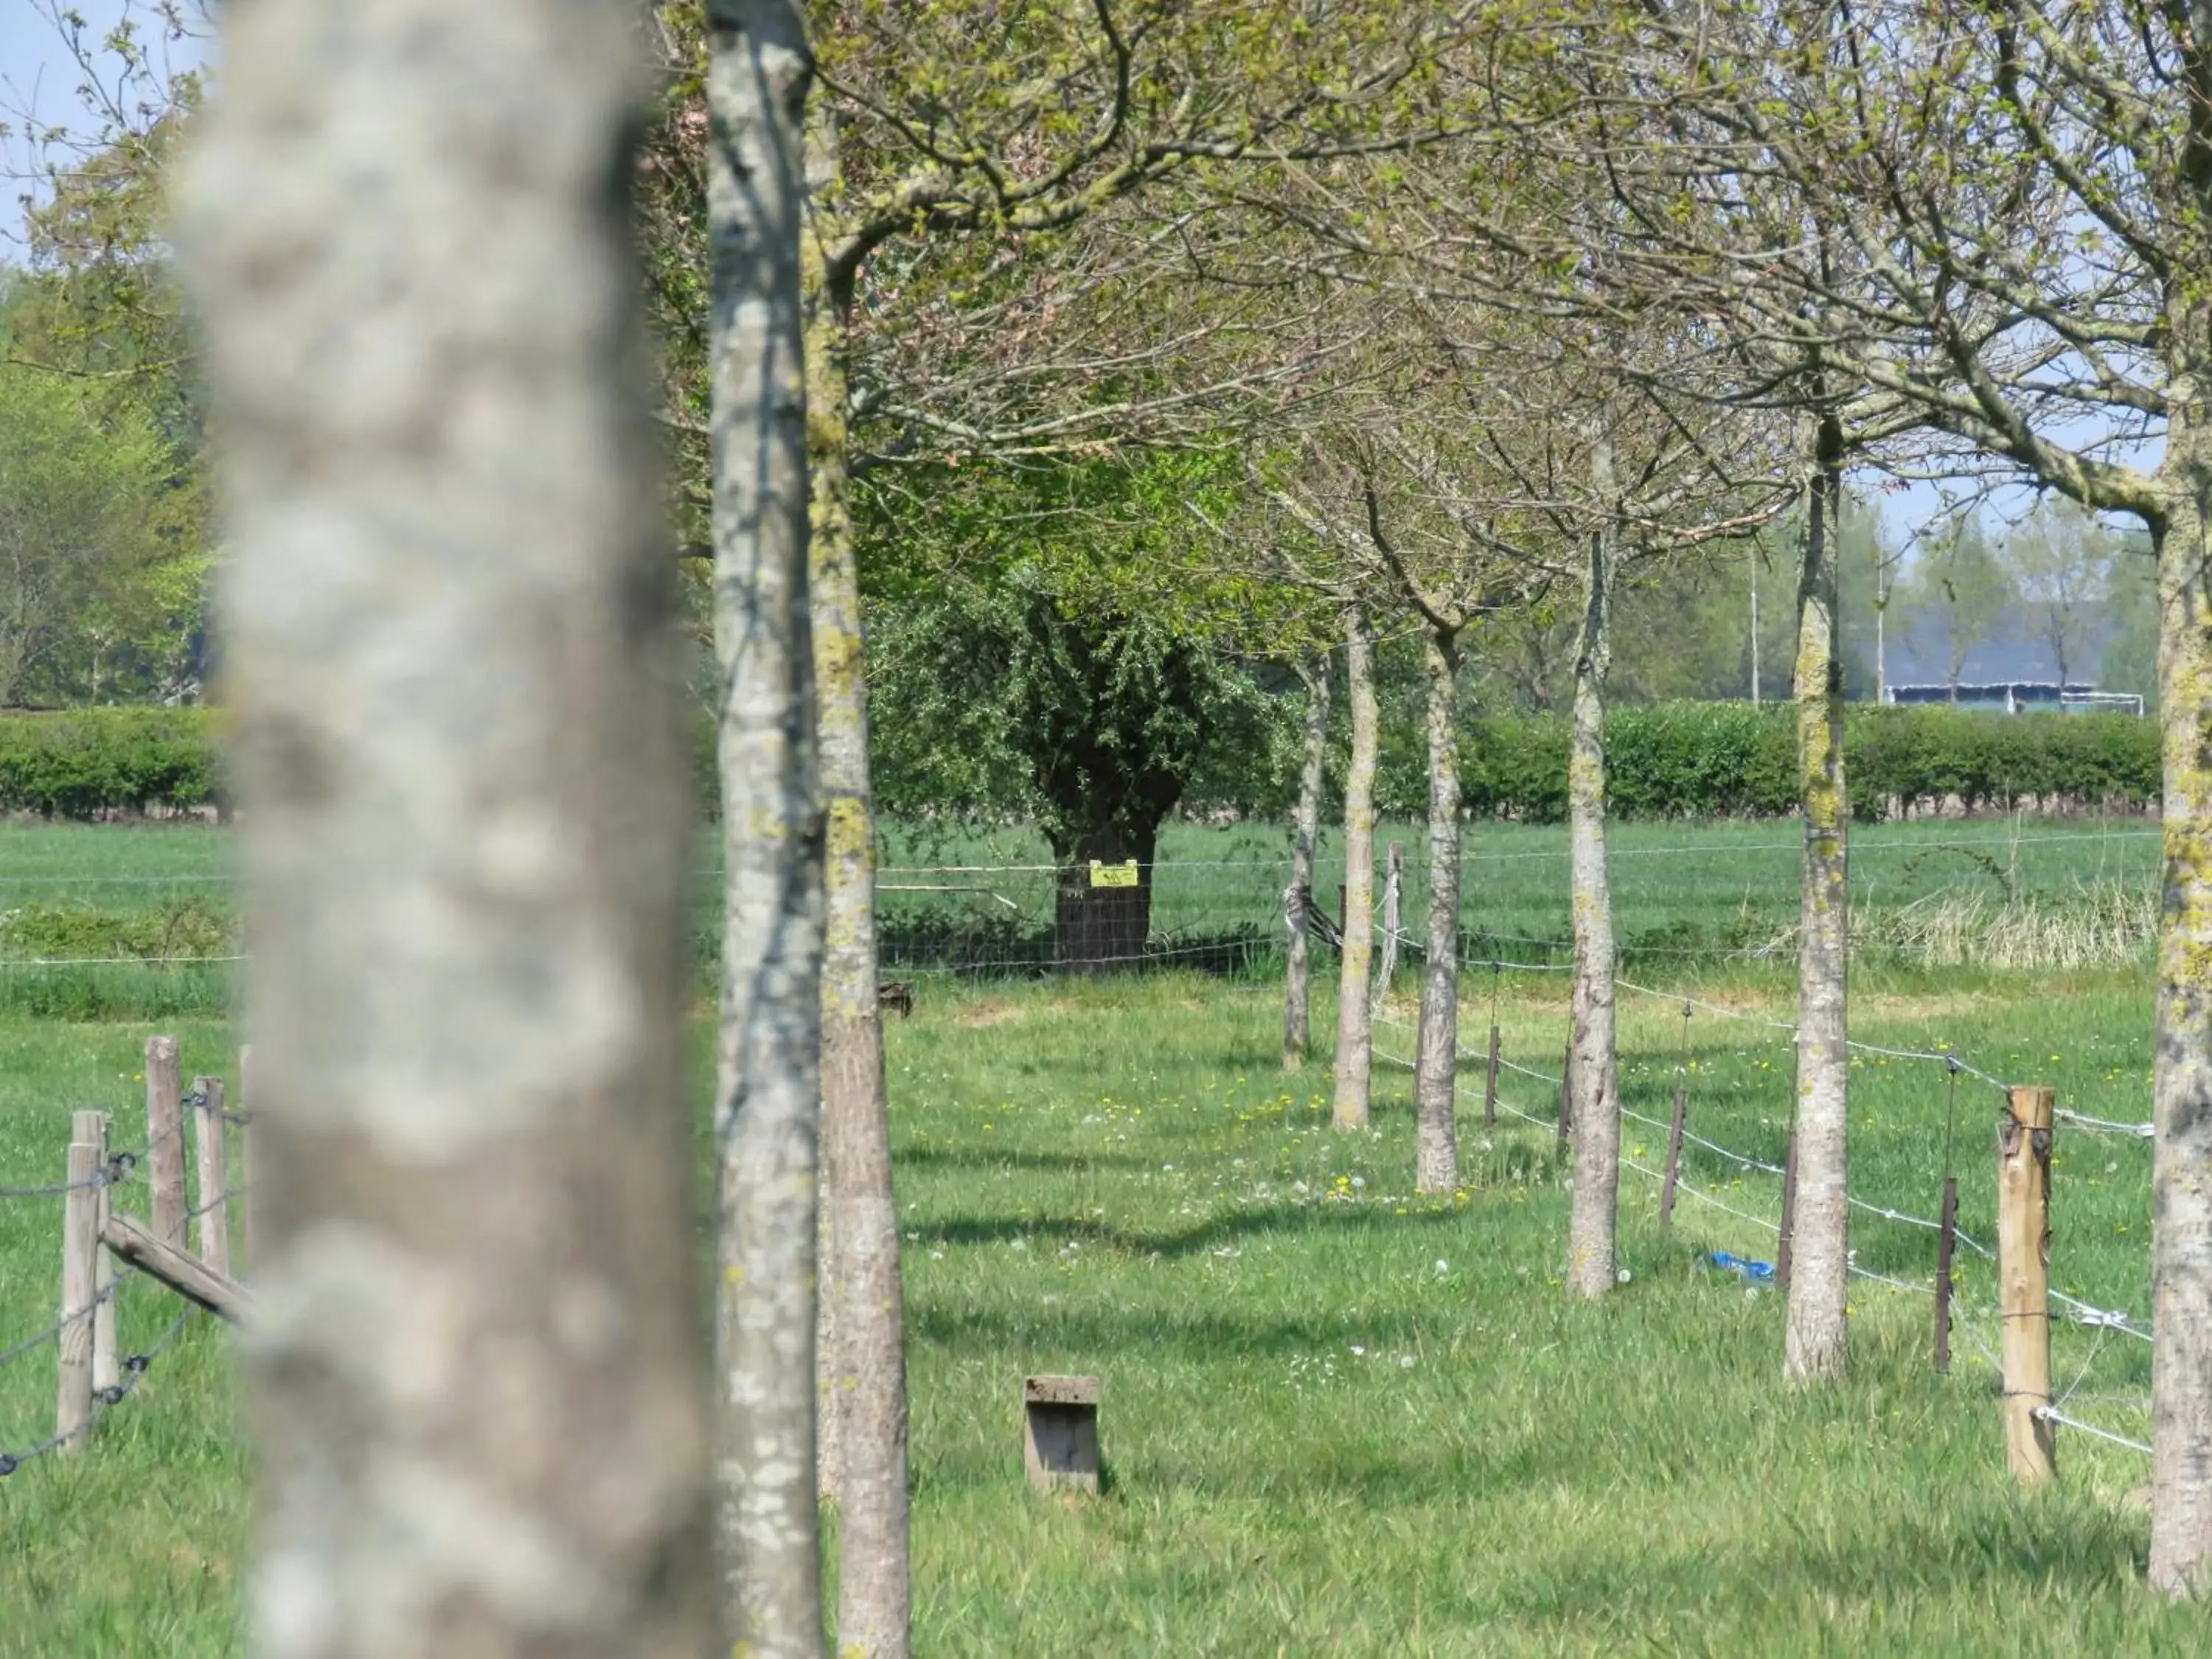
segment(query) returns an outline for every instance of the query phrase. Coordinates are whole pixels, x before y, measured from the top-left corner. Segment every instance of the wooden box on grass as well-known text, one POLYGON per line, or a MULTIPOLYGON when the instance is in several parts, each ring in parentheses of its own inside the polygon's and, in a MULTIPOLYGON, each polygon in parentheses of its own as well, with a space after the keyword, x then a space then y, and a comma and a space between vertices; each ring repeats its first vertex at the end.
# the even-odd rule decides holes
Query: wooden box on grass
POLYGON ((1024 1389, 1025 1413, 1025 1460, 1030 1482, 1039 1492, 1075 1489, 1096 1494, 1100 1489, 1101 1463, 1097 1426, 1102 1382, 1096 1376, 1046 1375, 1027 1377, 1024 1389))

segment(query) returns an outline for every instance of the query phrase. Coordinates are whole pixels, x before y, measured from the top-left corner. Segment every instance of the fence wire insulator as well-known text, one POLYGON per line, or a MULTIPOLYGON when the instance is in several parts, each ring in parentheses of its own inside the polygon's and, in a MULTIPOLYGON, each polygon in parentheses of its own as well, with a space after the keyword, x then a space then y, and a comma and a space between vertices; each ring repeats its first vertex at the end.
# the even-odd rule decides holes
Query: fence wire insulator
POLYGON ((119 1404, 125 1396, 126 1391, 120 1383, 105 1386, 95 1392, 95 1399, 102 1405, 111 1407, 119 1404))
POLYGON ((152 1362, 152 1355, 146 1352, 138 1352, 125 1357, 121 1362, 121 1367, 126 1373, 143 1374, 149 1370, 152 1362))
POLYGON ((0 1478, 4 1478, 14 1474, 20 1466, 19 1460, 12 1455, 0 1454, 0 1478))

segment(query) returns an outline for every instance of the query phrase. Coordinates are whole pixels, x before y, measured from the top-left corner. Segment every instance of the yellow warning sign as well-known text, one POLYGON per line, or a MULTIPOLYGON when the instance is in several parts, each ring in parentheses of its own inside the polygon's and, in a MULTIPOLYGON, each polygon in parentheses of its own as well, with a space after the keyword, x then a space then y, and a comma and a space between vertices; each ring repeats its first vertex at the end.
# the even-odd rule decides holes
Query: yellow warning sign
POLYGON ((1136 860, 1131 860, 1119 865, 1108 865, 1094 859, 1090 864, 1091 878, 1090 884, 1093 888, 1136 888, 1139 884, 1139 867, 1136 860))

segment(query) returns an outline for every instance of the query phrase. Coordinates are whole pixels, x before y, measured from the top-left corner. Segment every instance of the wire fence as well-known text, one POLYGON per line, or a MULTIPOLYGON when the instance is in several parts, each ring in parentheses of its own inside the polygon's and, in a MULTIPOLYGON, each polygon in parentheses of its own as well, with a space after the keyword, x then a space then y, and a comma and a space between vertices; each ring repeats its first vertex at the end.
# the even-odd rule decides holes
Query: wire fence
MULTIPOLYGON (((1753 1285, 1771 1283, 1789 1249, 1786 1165, 1723 1144, 1688 1127, 1697 1089, 1685 1048, 1674 1070, 1684 1111, 1680 1127, 1623 1104, 1621 1118, 1674 1140, 1674 1151, 1663 1170, 1623 1150, 1620 1165, 1657 1188, 1664 1214, 1680 1200, 1745 1226, 1776 1246, 1776 1261, 1746 1258, 1717 1248, 1705 1249, 1705 1258, 1719 1270, 1739 1272, 1753 1285), (1773 1182, 1771 1207, 1702 1185, 1681 1149, 1695 1147, 1742 1181, 1752 1178, 1773 1182)), ((2072 1428, 2101 1442, 2148 1454, 2148 1443, 2112 1425, 2114 1415, 2148 1421, 2148 1389, 2086 1395, 2080 1391, 2101 1364, 2109 1369, 2121 1353, 2107 1338, 2151 1345, 2148 1319, 2130 1309, 2098 1305, 2053 1285, 2047 1290, 2053 1328, 2082 1332, 2085 1350, 2053 1357, 2072 1380, 2034 1414, 2051 1425, 2072 1428)), ((1994 1266, 1997 1251, 1956 1224, 1887 1199, 1852 1191, 1845 1198, 1852 1215, 1929 1237, 1935 1248, 1923 1275, 1912 1277, 1863 1265, 1856 1245, 1846 1252, 1848 1278, 1897 1294, 1926 1298, 1944 1310, 1944 1331, 1965 1337, 1967 1347, 2002 1382, 1999 1308, 1960 1297, 1947 1277, 1940 1241, 1947 1231, 1956 1247, 1994 1266)), ((1559 1091, 1561 1106, 1553 1113, 1531 1111, 1500 1085, 1486 1084, 1483 1109, 1563 1142, 1569 1130, 1563 1074, 1515 1058, 1500 1047, 1495 1055, 1498 1075, 1559 1091)), ((1960 1077, 2009 1094, 2010 1085, 1947 1047, 1931 1050, 1904 1048, 1847 1038, 1850 1052, 1928 1065, 1951 1087, 1960 1077)), ((1765 1032, 1796 1035, 1796 1024, 1680 993, 1616 979, 1621 991, 1765 1032)), ((2153 1126, 2102 1119, 2061 1109, 2054 1115, 2070 1127, 2096 1135, 2144 1138, 2153 1126)), ((1459 1045, 1455 1054, 1462 1065, 1486 1068, 1492 1055, 1459 1045)), ((1377 1045, 1375 1053, 1385 1062, 1411 1073, 1417 1061, 1377 1045)), ((1385 1013, 1377 1024, 1418 1037, 1416 1024, 1385 1013)))
MULTIPOLYGON (((149 1212, 159 1216, 163 1202, 154 1186, 156 1153, 176 1152, 172 1163, 182 1180, 198 1114, 219 1114, 224 1122, 251 1119, 251 1113, 224 1110, 214 1090, 176 1091, 168 1111, 159 1111, 155 1097, 149 1086, 149 1121, 169 1120, 139 1146, 125 1150, 100 1149, 92 1172, 58 1181, 28 1181, 0 1186, 0 1205, 49 1207, 54 1222, 50 1231, 33 1218, 27 1231, 33 1240, 44 1236, 57 1247, 63 1289, 55 1318, 0 1343, 0 1374, 54 1349, 65 1377, 53 1432, 40 1435, 14 1435, 0 1424, 0 1479, 45 1457, 88 1444, 101 1419, 131 1398, 159 1361, 182 1340, 203 1310, 188 1303, 148 1341, 126 1348, 118 1340, 125 1305, 154 1310, 147 1297, 168 1294, 152 1273, 131 1261, 113 1259, 94 1226, 107 1212, 127 1213, 118 1201, 126 1192, 142 1194, 149 1212), (92 1260, 78 1266, 94 1287, 88 1297, 72 1297, 70 1254, 79 1249, 92 1260), (82 1414, 73 1412, 66 1373, 74 1364, 88 1379, 77 1395, 82 1414), (71 1224, 96 1194, 98 1209, 82 1212, 80 1237, 71 1238, 71 1224)), ((176 1200, 183 1220, 212 1226, 205 1218, 240 1201, 247 1190, 245 1181, 234 1179, 227 1148, 219 1170, 202 1164, 196 1171, 202 1198, 187 1206, 176 1200)), ((222 1143, 217 1136, 198 1140, 203 1154, 222 1143)), ((82 1142, 73 1152, 94 1161, 82 1142)), ((186 1241, 180 1231, 173 1235, 180 1249, 186 1241)))
MULTIPOLYGON (((1257 848, 1237 857, 1175 856, 1172 848, 1126 869, 1136 890, 1124 897, 1091 893, 1097 870, 1009 849, 1005 858, 887 859, 878 872, 879 939, 885 973, 901 975, 1039 976, 1170 966, 1239 975, 1279 962, 1291 932, 1292 866, 1287 849, 1257 848), (1104 930, 1105 948, 1085 943, 1094 901, 1131 903, 1141 914, 1134 940, 1126 927, 1104 930)), ((1970 863, 2004 901, 2083 909, 2099 921, 2120 891, 2144 898, 2117 927, 2065 926, 2057 913, 2027 918, 2067 942, 2050 948, 2134 951, 2148 944, 2133 914, 2150 915, 2160 830, 2087 829, 2076 832, 1887 836, 1880 829, 1854 837, 1853 949, 1868 954, 1958 948, 1957 928, 1911 911, 1912 897, 1942 900, 1970 863), (1912 886, 1912 872, 1948 858, 1929 892, 1912 886)), ((1802 841, 1775 838, 1640 846, 1615 840, 1606 854, 1616 873, 1620 957, 1625 965, 1782 962, 1794 957, 1797 896, 1779 855, 1802 853, 1802 841)), ((1567 908, 1549 872, 1570 856, 1565 841, 1540 849, 1495 845, 1478 829, 1463 857, 1457 957, 1468 966, 1495 961, 1522 971, 1560 969, 1572 955, 1567 908)), ((1319 852, 1306 902, 1325 945, 1340 926, 1344 866, 1340 847, 1319 852)), ((1426 903, 1425 860, 1408 856, 1403 897, 1408 910, 1426 903)))

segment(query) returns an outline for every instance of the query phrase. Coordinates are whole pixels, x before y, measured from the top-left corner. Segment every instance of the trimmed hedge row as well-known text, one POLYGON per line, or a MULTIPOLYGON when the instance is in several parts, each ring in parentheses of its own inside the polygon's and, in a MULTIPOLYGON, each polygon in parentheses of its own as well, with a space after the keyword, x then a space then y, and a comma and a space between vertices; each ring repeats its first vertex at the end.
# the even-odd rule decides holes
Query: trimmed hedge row
MULTIPOLYGON (((1956 799, 1970 811, 2007 808, 2031 799, 2091 809, 2145 811, 2160 799, 2160 756, 2157 722, 2125 714, 1996 714, 1921 706, 1853 708, 1846 718, 1845 769, 1849 791, 1858 816, 1879 817, 1919 804, 1956 799)), ((1609 805, 1622 817, 1659 818, 1783 816, 1796 805, 1794 710, 1786 705, 1754 709, 1747 704, 1680 703, 1623 708, 1608 713, 1606 729, 1609 805)), ((1478 720, 1463 736, 1462 784, 1470 812, 1536 822, 1560 822, 1566 815, 1567 721, 1557 716, 1497 716, 1478 720)), ((1390 792, 1408 796, 1396 810, 1419 811, 1426 785, 1416 775, 1390 792)))
MULTIPOLYGON (((2127 715, 1992 714, 1924 706, 1852 708, 1847 720, 1846 770, 1851 796, 1862 817, 1955 798, 1969 810, 2002 809, 2031 798, 2096 809, 2147 811, 2159 799, 2161 761, 2156 722, 2127 715)), ((78 819, 156 811, 198 811, 217 804, 220 711, 205 708, 100 708, 53 713, 0 713, 0 811, 78 819)), ((1791 708, 1710 702, 1619 708, 1607 718, 1611 808, 1620 817, 1662 818, 1783 816, 1795 809, 1795 733, 1791 708)), ((1504 715, 1479 718, 1462 734, 1463 790, 1469 812, 1540 823, 1564 820, 1568 727, 1564 717, 1504 715)), ((1400 814, 1425 811, 1426 786, 1416 744, 1392 743, 1380 792, 1385 810, 1400 814)), ((714 800, 713 732, 703 718, 694 724, 695 757, 704 802, 714 800)))
POLYGON ((81 820, 158 810, 194 811, 217 804, 220 711, 202 708, 102 708, 52 713, 0 712, 0 811, 81 820))

